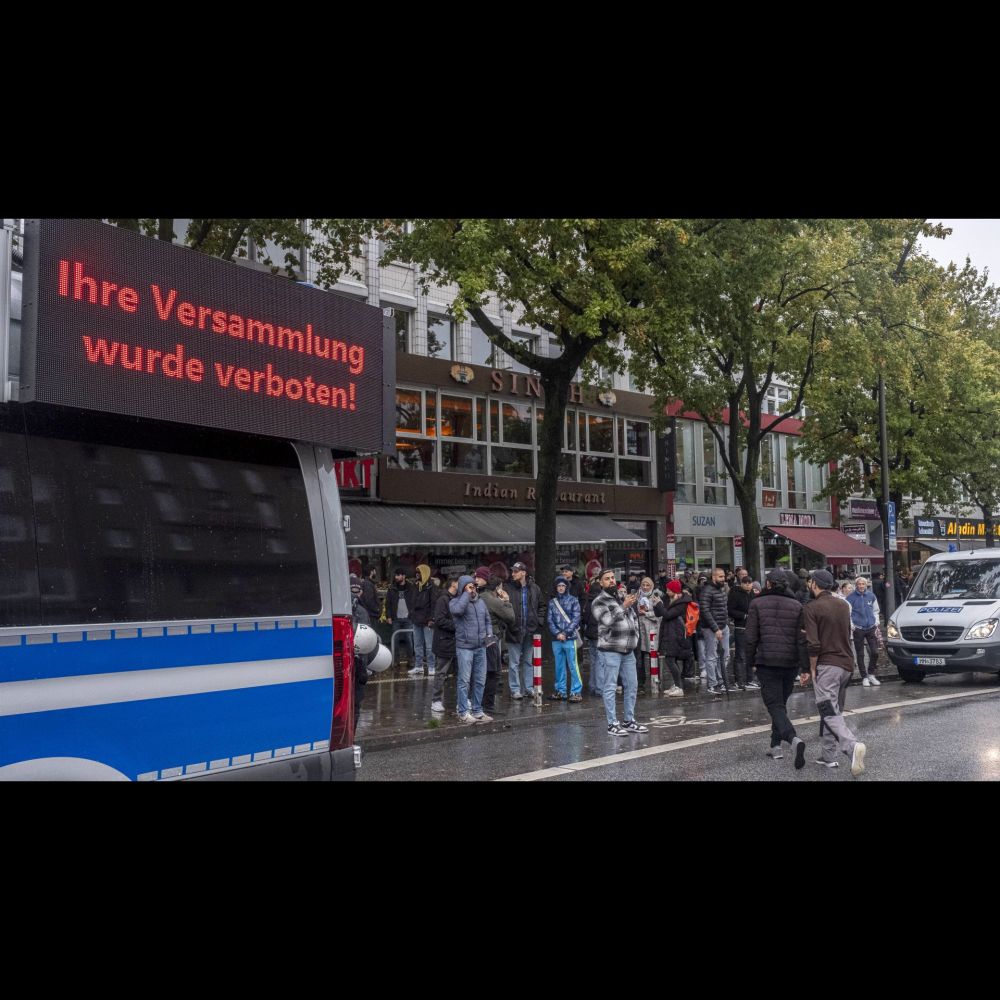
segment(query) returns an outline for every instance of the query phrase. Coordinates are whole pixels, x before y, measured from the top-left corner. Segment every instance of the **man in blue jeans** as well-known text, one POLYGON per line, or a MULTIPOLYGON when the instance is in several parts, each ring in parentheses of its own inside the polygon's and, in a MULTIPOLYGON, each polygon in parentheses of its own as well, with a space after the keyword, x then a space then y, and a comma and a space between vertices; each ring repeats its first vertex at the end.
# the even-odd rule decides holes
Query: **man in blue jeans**
POLYGON ((485 604, 480 598, 472 576, 464 575, 458 581, 459 595, 449 601, 449 610, 455 622, 456 655, 458 662, 458 693, 457 713, 460 722, 468 724, 492 722, 492 718, 483 712, 482 701, 486 677, 486 641, 492 637, 489 614, 485 604), (470 679, 472 697, 471 714, 469 710, 470 679))
POLYGON ((540 588, 527 578, 527 566, 522 562, 515 562, 511 568, 511 581, 507 589, 515 616, 513 625, 508 627, 509 684, 512 700, 521 700, 531 695, 533 682, 533 636, 539 629, 540 622, 539 613, 540 588))
POLYGON ((707 672, 708 692, 719 695, 728 690, 726 672, 730 640, 728 620, 728 590, 723 569, 717 567, 713 570, 711 579, 702 587, 698 597, 700 609, 700 631, 704 646, 704 662, 707 672))
POLYGON ((569 591, 569 582, 561 575, 555 579, 554 588, 555 596, 549 601, 547 623, 553 637, 552 648, 555 661, 555 690, 549 695, 549 700, 567 700, 567 672, 570 678, 570 691, 568 701, 581 702, 582 681, 577 656, 576 642, 580 624, 580 602, 569 591))
POLYGON ((592 613, 598 625, 599 633, 598 643, 605 669, 603 696, 609 735, 622 736, 648 732, 648 728, 636 722, 634 715, 637 687, 635 651, 639 643, 639 622, 634 607, 638 600, 637 592, 620 598, 614 570, 609 569, 602 573, 600 578, 601 592, 592 603, 592 613), (622 676, 624 699, 624 722, 620 723, 617 718, 615 698, 619 672, 622 676))

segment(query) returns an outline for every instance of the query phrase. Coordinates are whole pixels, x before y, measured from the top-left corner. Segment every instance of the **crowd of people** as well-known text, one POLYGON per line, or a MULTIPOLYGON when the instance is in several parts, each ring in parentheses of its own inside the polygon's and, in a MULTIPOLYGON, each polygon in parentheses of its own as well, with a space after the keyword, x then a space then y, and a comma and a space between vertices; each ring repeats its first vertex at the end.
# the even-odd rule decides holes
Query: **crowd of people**
MULTIPOLYGON (((398 654, 402 662, 412 661, 408 675, 432 677, 431 710, 444 714, 444 682, 456 677, 458 720, 464 724, 491 722, 505 660, 511 700, 531 698, 534 684, 533 635, 547 631, 555 667, 555 682, 549 700, 579 702, 584 699, 581 651, 587 650, 589 696, 602 699, 609 735, 622 736, 649 731, 635 719, 636 698, 651 682, 654 653, 659 666, 663 696, 676 699, 700 688, 717 697, 736 691, 760 691, 773 721, 769 756, 781 760, 783 742, 791 747, 797 768, 803 766, 804 748, 784 710, 795 683, 813 682, 820 709, 823 740, 817 763, 838 767, 837 749, 851 756, 854 773, 863 769, 864 746, 855 740, 842 718, 845 689, 857 665, 865 687, 879 686, 877 675, 885 585, 880 579, 850 578, 846 572, 771 569, 763 587, 744 570, 714 569, 709 576, 686 572, 674 579, 632 576, 620 581, 614 570, 604 570, 586 584, 566 565, 544 594, 523 562, 515 562, 507 582, 483 565, 470 574, 436 579, 427 565, 417 565, 414 580, 399 566, 381 604, 372 579, 350 578, 356 607, 372 621, 380 617, 399 635, 398 654)), ((909 581, 899 577, 896 600, 902 600, 909 581)))

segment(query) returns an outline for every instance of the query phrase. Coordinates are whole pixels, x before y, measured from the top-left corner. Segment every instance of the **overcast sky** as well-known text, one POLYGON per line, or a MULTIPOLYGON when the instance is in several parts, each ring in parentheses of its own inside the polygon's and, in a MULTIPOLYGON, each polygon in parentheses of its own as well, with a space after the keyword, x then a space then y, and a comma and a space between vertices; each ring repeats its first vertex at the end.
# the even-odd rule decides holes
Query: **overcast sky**
POLYGON ((923 249, 932 257, 945 266, 952 261, 960 268, 964 265, 965 256, 969 256, 974 266, 981 272, 988 267, 990 281, 994 284, 1000 283, 1000 219, 935 219, 930 222, 939 222, 953 230, 952 235, 943 240, 931 239, 923 241, 923 249))

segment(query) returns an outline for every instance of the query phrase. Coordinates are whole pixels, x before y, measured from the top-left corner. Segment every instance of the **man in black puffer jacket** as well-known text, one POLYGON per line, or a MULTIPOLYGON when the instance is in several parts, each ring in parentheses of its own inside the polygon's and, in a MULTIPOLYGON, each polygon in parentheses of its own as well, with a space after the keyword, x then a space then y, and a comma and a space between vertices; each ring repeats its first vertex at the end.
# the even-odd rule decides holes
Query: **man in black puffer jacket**
POLYGON ((801 769, 805 760, 805 744, 797 735, 787 713, 787 701, 792 692, 796 675, 808 670, 808 653, 804 628, 803 609, 799 601, 788 593, 786 571, 776 569, 767 574, 766 591, 750 603, 746 621, 745 648, 747 664, 755 666, 761 683, 763 700, 772 720, 770 748, 766 754, 775 759, 783 758, 782 742, 790 743, 794 751, 795 769, 801 769))

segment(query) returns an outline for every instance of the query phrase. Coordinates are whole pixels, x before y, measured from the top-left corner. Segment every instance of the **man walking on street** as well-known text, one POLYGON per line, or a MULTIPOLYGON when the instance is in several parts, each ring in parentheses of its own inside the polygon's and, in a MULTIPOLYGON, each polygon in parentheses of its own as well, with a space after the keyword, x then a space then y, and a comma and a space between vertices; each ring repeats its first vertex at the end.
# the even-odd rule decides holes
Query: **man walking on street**
POLYGON ((799 601, 788 593, 786 573, 777 568, 767 575, 765 591, 751 602, 747 611, 744 649, 748 671, 755 666, 761 683, 762 697, 772 721, 770 745, 767 755, 775 759, 783 759, 782 743, 788 743, 793 750, 795 769, 802 769, 805 761, 805 744, 798 736, 787 714, 787 701, 793 691, 796 674, 805 672, 808 663, 803 620, 804 611, 799 601))
POLYGON ((539 629, 540 622, 539 615, 540 588, 527 578, 527 566, 522 562, 515 562, 511 568, 512 581, 509 586, 510 599, 514 612, 514 623, 508 630, 509 683, 512 700, 520 700, 531 695, 533 682, 533 636, 539 629), (522 684, 522 662, 523 666, 523 689, 522 684))
POLYGON ((852 776, 859 776, 864 769, 866 745, 856 739, 843 717, 847 688, 853 672, 854 658, 851 646, 851 610, 845 602, 836 600, 831 593, 835 581, 828 571, 816 570, 811 573, 808 584, 813 598, 804 609, 804 617, 809 656, 817 708, 820 715, 821 754, 817 762, 831 768, 840 766, 835 754, 838 747, 851 761, 852 776))
POLYGON ((486 651, 487 639, 493 639, 486 603, 481 600, 473 576, 463 575, 458 580, 459 595, 449 601, 449 609, 455 621, 456 656, 458 661, 458 700, 457 709, 459 721, 467 724, 492 722, 492 718, 483 712, 482 703, 486 677, 486 651), (469 709, 469 694, 471 690, 471 713, 469 709))
POLYGON ((637 594, 627 594, 623 599, 619 595, 614 569, 607 569, 600 576, 601 593, 592 603, 591 612, 599 627, 598 643, 604 666, 604 679, 603 698, 608 724, 608 735, 621 736, 648 732, 648 728, 635 720, 634 711, 637 689, 635 654, 639 641, 639 626, 635 608, 638 598, 637 594), (617 720, 615 699, 619 672, 622 676, 624 693, 624 724, 617 720))

